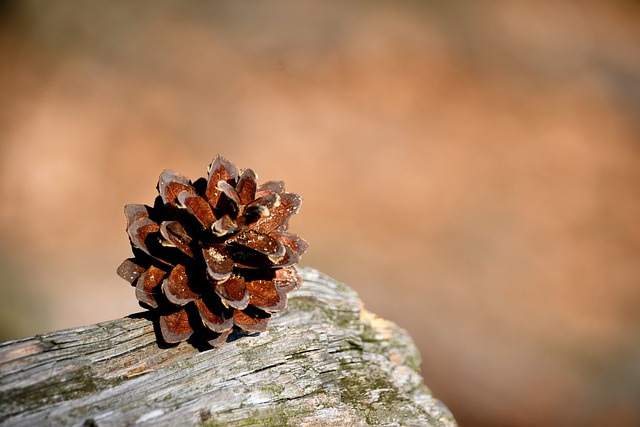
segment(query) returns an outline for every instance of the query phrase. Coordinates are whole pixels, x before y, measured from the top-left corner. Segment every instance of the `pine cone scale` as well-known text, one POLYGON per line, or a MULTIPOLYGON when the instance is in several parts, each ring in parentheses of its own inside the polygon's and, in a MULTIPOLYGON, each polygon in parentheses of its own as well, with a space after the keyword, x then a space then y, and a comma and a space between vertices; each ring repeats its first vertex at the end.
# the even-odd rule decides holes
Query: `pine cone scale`
POLYGON ((305 240, 294 234, 289 233, 285 232, 281 232, 275 236, 284 246, 289 248, 298 255, 300 256, 305 253, 308 249, 309 245, 305 240))
POLYGON ((249 303, 249 295, 245 281, 242 277, 233 275, 226 280, 215 285, 215 291, 220 297, 224 305, 228 307, 232 307, 239 310, 245 309, 249 303))
POLYGON ((233 259, 230 258, 227 249, 220 246, 216 247, 212 246, 202 250, 203 257, 206 265, 206 270, 210 278, 211 278, 215 281, 222 281, 229 278, 235 265, 233 259))
POLYGON ((179 193, 184 191, 195 195, 195 191, 191 185, 189 179, 184 176, 178 174, 171 170, 167 169, 161 173, 158 184, 158 190, 164 204, 173 207, 177 207, 176 201, 179 193))
POLYGON ((280 261, 285 254, 286 250, 283 244, 274 238, 268 235, 258 233, 254 231, 248 230, 239 233, 235 236, 229 239, 229 243, 236 244, 264 255, 274 262, 280 261))
POLYGON ((165 341, 170 344, 183 341, 189 338, 194 332, 189 322, 189 317, 185 308, 178 311, 167 315, 160 316, 159 322, 162 335, 165 341))
POLYGON ((157 308, 158 306, 155 296, 157 287, 161 284, 162 280, 166 273, 166 272, 154 266, 150 266, 137 280, 136 285, 136 296, 139 301, 153 308, 157 308))
POLYGON ((189 288, 188 279, 185 266, 177 265, 170 273, 168 277, 162 281, 162 291, 168 300, 175 305, 182 306, 196 299, 199 295, 189 288))
POLYGON ((192 242, 192 240, 180 223, 176 221, 162 221, 160 228, 160 233, 165 240, 162 244, 166 246, 174 246, 188 256, 193 257, 193 252, 190 246, 192 242))
POLYGON ((135 222, 140 219, 149 217, 149 210, 147 206, 140 204, 127 204, 124 209, 125 215, 127 219, 127 229, 135 222))
POLYGON ((148 269, 134 262, 133 259, 127 259, 121 263, 117 270, 117 274, 121 277, 128 281, 130 284, 134 284, 139 277, 148 269))
POLYGON ((287 293, 298 288, 302 285, 302 279, 294 267, 286 267, 275 271, 274 283, 277 287, 281 289, 287 293))
POLYGON ((178 194, 178 200, 179 206, 183 206, 186 210, 196 218, 203 228, 208 229, 212 226, 216 219, 212 209, 208 202, 203 198, 197 195, 195 195, 187 191, 183 191, 178 194))
POLYGON ((233 326, 233 310, 225 307, 220 304, 215 304, 213 309, 210 309, 203 299, 198 298, 194 301, 202 322, 207 328, 213 332, 220 333, 231 330, 233 326))
POLYGON ((296 264, 300 261, 300 256, 291 248, 287 246, 283 246, 285 247, 285 253, 281 259, 277 262, 273 264, 272 268, 276 268, 278 269, 292 266, 296 264))
POLYGON ((264 332, 267 328, 271 316, 266 313, 258 311, 251 313, 244 311, 236 310, 233 316, 234 324, 246 332, 264 332))
POLYGON ((238 168, 230 162, 220 156, 217 156, 209 167, 209 173, 207 181, 207 187, 205 192, 205 196, 208 201, 213 207, 217 206, 218 199, 221 193, 217 186, 220 181, 225 181, 225 182, 237 180, 238 174, 238 168))
POLYGON ((242 205, 246 205, 255 199, 255 196, 257 188, 257 177, 253 170, 247 168, 242 174, 238 181, 237 188, 237 192, 239 196, 240 202, 242 205))
POLYGON ((256 199, 260 198, 267 195, 271 193, 279 194, 284 193, 285 189, 285 185, 283 181, 267 181, 259 186, 256 193, 256 199))
POLYGON ((273 280, 254 280, 247 282, 246 285, 250 295, 249 303, 254 306, 269 313, 278 312, 285 310, 287 303, 286 292, 280 288, 276 286, 273 280))
POLYGON ((287 227, 289 218, 295 214, 299 210, 302 200, 299 195, 292 193, 281 193, 278 201, 270 210, 270 215, 259 219, 256 223, 249 225, 249 228, 261 233, 267 234, 281 227, 285 230, 287 227))
POLYGON ((141 218, 133 223, 128 229, 130 239, 132 243, 136 248, 140 249, 150 255, 151 255, 150 249, 148 248, 147 241, 149 235, 157 233, 160 229, 159 225, 148 218, 141 218))

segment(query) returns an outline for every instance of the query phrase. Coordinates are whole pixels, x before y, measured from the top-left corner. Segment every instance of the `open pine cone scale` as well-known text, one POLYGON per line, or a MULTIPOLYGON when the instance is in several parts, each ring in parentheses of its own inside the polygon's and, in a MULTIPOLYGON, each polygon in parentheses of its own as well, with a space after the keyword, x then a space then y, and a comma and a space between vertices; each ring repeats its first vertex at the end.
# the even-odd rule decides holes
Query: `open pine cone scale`
POLYGON ((187 339, 196 331, 212 345, 223 343, 235 327, 247 332, 260 332, 266 329, 271 313, 283 311, 287 305, 287 293, 301 285, 302 281, 294 266, 309 246, 303 239, 287 231, 289 218, 299 211, 302 199, 298 194, 285 192, 283 182, 270 181, 258 186, 256 174, 250 169, 242 171, 221 156, 217 156, 209 167, 208 178, 191 183, 189 179, 170 170, 163 171, 158 182, 159 195, 153 207, 137 204, 125 205, 128 233, 135 257, 124 261, 117 273, 135 286, 137 299, 145 306, 158 312, 160 332, 166 342, 175 343, 187 339))

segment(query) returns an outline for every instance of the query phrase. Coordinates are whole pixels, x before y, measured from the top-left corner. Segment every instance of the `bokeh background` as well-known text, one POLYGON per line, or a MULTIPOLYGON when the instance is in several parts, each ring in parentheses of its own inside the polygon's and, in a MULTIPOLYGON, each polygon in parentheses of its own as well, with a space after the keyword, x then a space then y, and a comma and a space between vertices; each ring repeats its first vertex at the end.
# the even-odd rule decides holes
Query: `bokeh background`
POLYGON ((450 408, 463 426, 640 426, 640 3, 636 1, 321 1, 66 1, 2 0, 0 6, 0 336, 2 340, 121 317, 140 310, 129 285, 115 275, 115 268, 130 254, 122 208, 127 202, 152 203, 158 174, 169 167, 194 179, 204 175, 213 156, 220 152, 241 167, 254 167, 262 180, 282 179, 306 200, 291 227, 313 245, 303 262, 355 287, 370 310, 407 328, 421 349, 425 381, 450 408))

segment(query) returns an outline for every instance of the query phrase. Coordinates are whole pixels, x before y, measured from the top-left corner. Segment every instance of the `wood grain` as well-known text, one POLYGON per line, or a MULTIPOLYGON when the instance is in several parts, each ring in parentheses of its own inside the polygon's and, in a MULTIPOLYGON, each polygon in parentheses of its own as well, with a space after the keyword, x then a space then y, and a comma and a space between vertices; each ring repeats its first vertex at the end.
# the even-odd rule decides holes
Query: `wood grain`
POLYGON ((312 269, 302 268, 304 286, 290 294, 289 310, 274 317, 267 332, 238 338, 219 348, 201 351, 186 343, 167 348, 158 347, 151 320, 134 316, 82 327, 53 332, 0 344, 0 424, 10 426, 77 425, 91 426, 246 425, 299 425, 314 426, 363 425, 456 426, 455 421, 445 406, 432 396, 419 373, 420 356, 409 335, 397 326, 366 311, 356 293, 350 288, 312 269))

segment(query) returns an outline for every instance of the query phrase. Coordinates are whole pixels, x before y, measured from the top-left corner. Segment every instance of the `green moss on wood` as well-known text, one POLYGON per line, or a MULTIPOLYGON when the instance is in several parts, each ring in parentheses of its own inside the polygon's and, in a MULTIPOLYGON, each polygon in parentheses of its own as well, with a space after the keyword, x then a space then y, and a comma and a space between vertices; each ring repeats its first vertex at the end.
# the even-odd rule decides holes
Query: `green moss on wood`
POLYGON ((7 411, 6 415, 13 415, 7 412, 18 413, 52 405, 61 402, 80 398, 93 394, 98 391, 114 386, 122 382, 123 378, 116 378, 108 380, 96 377, 89 366, 70 366, 68 370, 32 385, 23 388, 9 389, 9 391, 0 393, 0 401, 16 411, 7 411))

